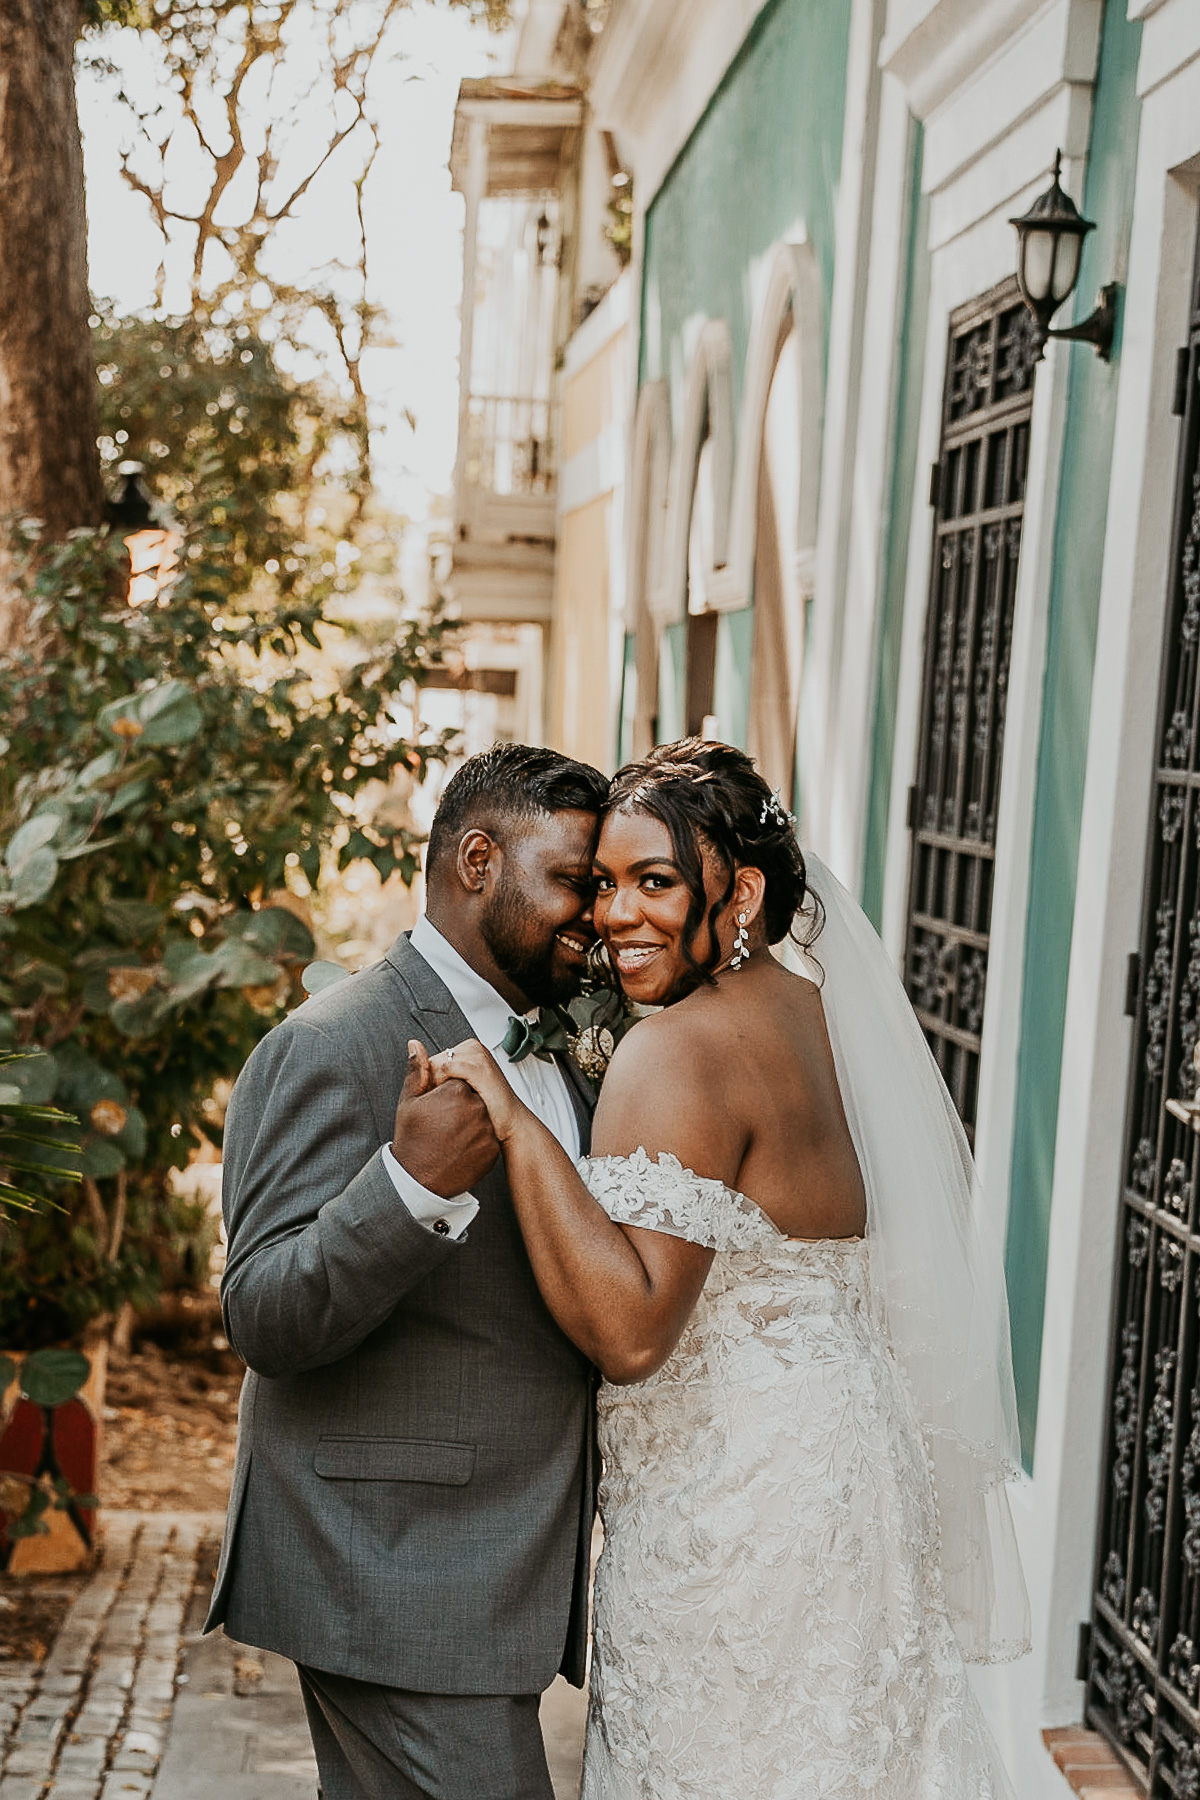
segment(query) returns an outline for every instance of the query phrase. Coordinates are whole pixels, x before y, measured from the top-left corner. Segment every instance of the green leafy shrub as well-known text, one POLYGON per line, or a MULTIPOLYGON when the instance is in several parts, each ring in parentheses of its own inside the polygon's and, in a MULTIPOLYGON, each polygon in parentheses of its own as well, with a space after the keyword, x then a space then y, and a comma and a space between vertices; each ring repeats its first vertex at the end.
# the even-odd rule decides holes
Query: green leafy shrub
MULTIPOLYGON (((292 456, 306 456, 322 397, 287 383, 266 359, 240 432, 214 443, 208 397, 230 354, 229 340, 187 333, 187 355, 166 395, 181 406, 171 453, 172 498, 185 535, 176 577, 155 604, 130 606, 125 546, 102 531, 43 549, 29 527, 17 572, 28 602, 26 638, 0 662, 0 1051, 40 1045, 48 1054, 6 1071, 27 1105, 60 1107, 81 1121, 82 1182, 77 1190, 43 1173, 28 1178, 58 1209, 0 1217, 0 1343, 24 1349, 74 1335, 92 1318, 186 1274, 187 1247, 203 1216, 171 1192, 168 1173, 185 1165, 204 1138, 219 1146, 213 1087, 232 1078, 259 1037, 301 996, 298 977, 315 946, 286 889, 299 873, 314 887, 324 866, 368 858, 382 877, 417 873, 418 841, 374 806, 399 774, 419 780, 448 747, 442 737, 411 741, 398 697, 439 652, 440 626, 402 613, 390 637, 361 641, 334 614, 361 574, 360 564, 306 538, 287 478, 292 456)), ((140 420, 150 405, 145 359, 164 356, 164 327, 156 322, 124 336, 130 359, 108 383, 106 406, 140 420)), ((299 493, 318 477, 336 492, 336 475, 310 463, 299 493)))
POLYGON ((27 1100, 23 1087, 14 1078, 18 1073, 27 1074, 27 1065, 43 1057, 41 1051, 0 1051, 0 1213, 11 1207, 30 1212, 42 1205, 45 1195, 31 1190, 29 1177, 44 1178, 55 1183, 80 1179, 78 1121, 69 1113, 27 1100))

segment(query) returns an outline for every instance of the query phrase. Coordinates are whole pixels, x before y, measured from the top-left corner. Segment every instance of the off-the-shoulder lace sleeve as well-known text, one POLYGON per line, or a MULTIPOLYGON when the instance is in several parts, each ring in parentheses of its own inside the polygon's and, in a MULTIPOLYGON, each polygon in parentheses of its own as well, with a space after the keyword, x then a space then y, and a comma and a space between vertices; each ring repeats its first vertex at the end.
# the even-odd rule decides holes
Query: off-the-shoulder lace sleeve
POLYGON ((640 1146, 632 1155, 585 1158, 576 1166, 589 1191, 615 1222, 653 1230, 717 1250, 759 1249, 781 1236, 761 1209, 718 1179, 697 1175, 667 1151, 653 1157, 640 1146))

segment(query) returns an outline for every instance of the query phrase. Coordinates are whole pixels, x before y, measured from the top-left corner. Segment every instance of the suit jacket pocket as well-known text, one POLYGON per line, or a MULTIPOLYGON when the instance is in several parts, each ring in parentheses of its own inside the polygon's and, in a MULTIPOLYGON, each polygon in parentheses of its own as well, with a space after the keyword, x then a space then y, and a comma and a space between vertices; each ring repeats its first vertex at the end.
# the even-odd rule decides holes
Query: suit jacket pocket
POLYGON ((455 1485, 465 1485, 472 1476, 476 1453, 474 1445, 444 1442, 382 1438, 321 1436, 314 1458, 314 1469, 319 1476, 330 1479, 368 1481, 408 1481, 455 1485))

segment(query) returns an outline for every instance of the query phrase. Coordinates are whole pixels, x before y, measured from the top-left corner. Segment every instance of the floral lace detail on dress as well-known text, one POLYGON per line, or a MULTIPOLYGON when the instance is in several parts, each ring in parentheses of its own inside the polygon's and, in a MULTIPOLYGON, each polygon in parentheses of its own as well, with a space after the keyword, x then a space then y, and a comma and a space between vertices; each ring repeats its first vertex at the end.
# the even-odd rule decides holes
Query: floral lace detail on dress
POLYGON ((667 1151, 653 1157, 641 1146, 628 1157, 614 1156, 583 1159, 577 1166, 590 1191, 614 1221, 657 1231, 721 1251, 758 1249, 787 1240, 756 1202, 730 1189, 719 1179, 697 1175, 667 1151))
POLYGON ((910 1397, 872 1305, 868 1243, 862 1240, 808 1242, 785 1237, 753 1201, 684 1168, 674 1156, 587 1158, 578 1166, 590 1190, 613 1219, 705 1244, 717 1252, 693 1315, 665 1365, 645 1383, 600 1389, 598 1407, 605 1547, 597 1570, 591 1700, 582 1800, 1000 1800, 1010 1792, 993 1758, 945 1605, 930 1468, 910 1397))

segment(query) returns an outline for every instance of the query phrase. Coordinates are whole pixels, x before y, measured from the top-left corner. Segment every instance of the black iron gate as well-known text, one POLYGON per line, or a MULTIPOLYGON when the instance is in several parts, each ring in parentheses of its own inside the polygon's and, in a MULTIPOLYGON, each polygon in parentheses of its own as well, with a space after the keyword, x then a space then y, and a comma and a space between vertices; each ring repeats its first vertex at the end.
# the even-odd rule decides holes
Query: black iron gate
POLYGON ((1200 1800, 1200 1288, 1200 1228, 1195 1095, 1200 1084, 1200 507, 1200 259, 1193 281, 1189 342, 1177 365, 1176 410, 1183 414, 1163 656, 1151 825, 1140 970, 1123 1173, 1096 1587, 1086 1666, 1086 1716, 1113 1744, 1136 1779, 1154 1800, 1200 1800))
POLYGON ((991 917, 995 834, 1019 550, 1023 518, 1033 380, 1030 316, 1010 279, 951 316, 940 450, 931 492, 935 521, 916 783, 910 795, 911 860, 905 968, 906 987, 969 1135, 973 1140, 991 917))

